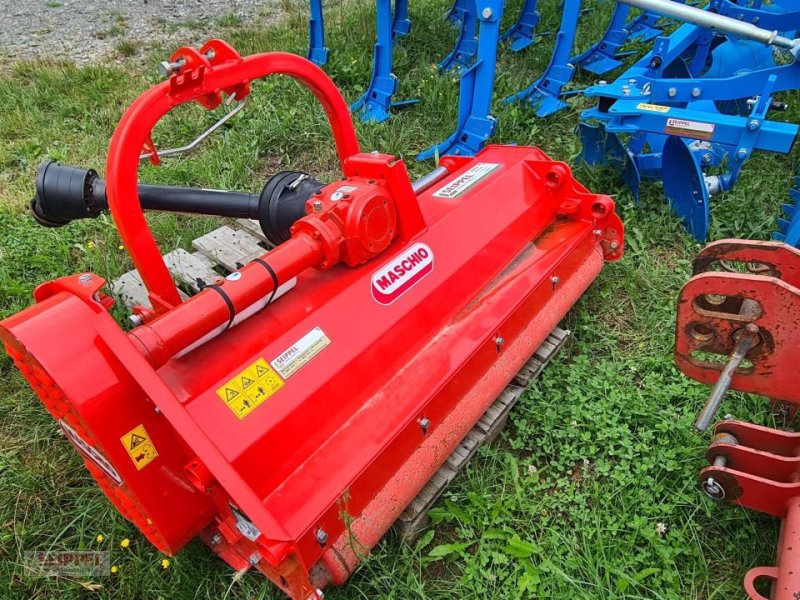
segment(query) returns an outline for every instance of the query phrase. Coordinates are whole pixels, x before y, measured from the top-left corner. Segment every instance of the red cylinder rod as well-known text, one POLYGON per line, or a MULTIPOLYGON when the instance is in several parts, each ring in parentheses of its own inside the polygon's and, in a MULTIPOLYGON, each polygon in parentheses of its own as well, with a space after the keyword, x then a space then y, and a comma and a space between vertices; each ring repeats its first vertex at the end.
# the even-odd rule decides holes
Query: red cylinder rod
POLYGON ((291 239, 237 271, 238 277, 225 279, 215 286, 210 286, 185 302, 153 320, 132 330, 128 335, 156 369, 174 356, 214 333, 232 325, 236 316, 255 304, 266 299, 280 286, 309 268, 320 264, 324 259, 323 242, 304 232, 294 234, 291 239))

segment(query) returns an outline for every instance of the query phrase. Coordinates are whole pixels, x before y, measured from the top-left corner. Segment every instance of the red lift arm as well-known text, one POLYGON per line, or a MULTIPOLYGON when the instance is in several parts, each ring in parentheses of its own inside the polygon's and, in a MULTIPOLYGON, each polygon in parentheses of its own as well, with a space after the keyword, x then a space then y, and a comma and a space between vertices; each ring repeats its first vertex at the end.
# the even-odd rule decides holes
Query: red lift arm
POLYGON ((610 198, 590 193, 573 179, 568 167, 532 147, 490 146, 474 158, 444 157, 427 190, 415 193, 402 161, 381 153, 360 154, 347 106, 329 78, 309 61, 280 52, 242 58, 222 41, 212 41, 198 51, 183 47, 172 58, 182 69, 141 96, 127 111, 112 139, 107 166, 107 193, 113 218, 151 296, 153 311, 138 311, 144 322, 126 334, 109 314, 101 277, 87 273, 59 279, 37 287, 34 306, 0 323, 0 336, 12 358, 78 450, 108 497, 161 550, 172 555, 197 535, 235 569, 257 568, 295 600, 315 599, 325 585, 344 583, 362 555, 375 544, 599 273, 604 261, 621 258, 624 231, 610 198), (218 106, 222 93, 245 97, 253 79, 276 73, 294 76, 316 94, 330 119, 344 176, 307 201, 306 214, 291 227, 291 239, 183 302, 170 278, 137 200, 138 155, 155 151, 149 132, 176 105, 196 100, 208 108, 218 106), (291 283, 295 287, 271 303, 276 288, 291 283))

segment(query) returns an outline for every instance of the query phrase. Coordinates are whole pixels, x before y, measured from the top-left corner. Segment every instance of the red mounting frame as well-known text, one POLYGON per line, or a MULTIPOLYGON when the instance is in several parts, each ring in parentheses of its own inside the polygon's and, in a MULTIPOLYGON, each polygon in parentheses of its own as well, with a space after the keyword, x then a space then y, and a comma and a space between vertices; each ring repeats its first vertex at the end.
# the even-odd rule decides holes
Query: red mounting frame
MULTIPOLYGON (((704 353, 726 356, 733 351, 738 331, 751 323, 758 327, 759 343, 745 355, 749 364, 741 366, 733 375, 731 389, 759 394, 795 405, 791 412, 796 412, 800 399, 797 370, 800 344, 800 250, 782 243, 735 240, 723 240, 707 245, 694 262, 694 275, 680 293, 676 331, 675 361, 680 370, 692 378, 710 385, 720 376, 723 362, 711 362, 704 353)), ((761 578, 773 580, 771 600, 797 600, 800 596, 800 435, 729 419, 719 423, 707 454, 709 465, 700 474, 701 485, 710 496, 784 519, 778 547, 778 566, 753 568, 747 574, 743 583, 750 600, 768 600, 755 588, 755 582, 761 578)))
POLYGON ((708 360, 708 354, 726 357, 734 350, 736 332, 749 323, 759 326, 761 341, 746 357, 752 366, 741 366, 733 377, 731 388, 758 394, 796 404, 800 403, 800 389, 797 385, 797 362, 794 350, 800 347, 800 250, 779 242, 766 242, 739 240, 720 240, 705 247, 695 260, 693 276, 680 292, 676 329, 675 362, 679 369, 693 379, 712 386, 718 380, 724 362, 708 360))
POLYGON ((185 64, 179 73, 140 96, 123 115, 111 140, 106 169, 109 206, 122 240, 149 293, 150 299, 157 315, 182 302, 181 298, 165 264, 142 211, 137 192, 139 157, 143 151, 155 152, 150 133, 161 118, 178 106, 195 100, 210 111, 221 105, 222 94, 235 95, 238 100, 244 100, 250 93, 250 82, 270 75, 279 74, 290 76, 308 88, 320 102, 328 117, 343 172, 346 160, 359 153, 359 146, 348 106, 333 82, 320 68, 299 56, 282 52, 263 53, 243 58, 228 44, 220 40, 211 40, 198 50, 190 47, 182 47, 173 54, 171 61, 184 60, 185 64))

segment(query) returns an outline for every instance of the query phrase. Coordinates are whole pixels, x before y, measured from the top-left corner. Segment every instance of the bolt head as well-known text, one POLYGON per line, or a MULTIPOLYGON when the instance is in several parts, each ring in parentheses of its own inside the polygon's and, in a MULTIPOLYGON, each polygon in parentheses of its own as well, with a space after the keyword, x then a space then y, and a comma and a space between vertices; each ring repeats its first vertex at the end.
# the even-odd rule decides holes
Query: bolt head
POLYGON ((255 554, 250 555, 249 560, 250 565, 252 566, 256 566, 260 561, 261 556, 257 553, 253 553, 255 554))
POLYGON ((420 419, 419 419, 418 423, 423 431, 423 433, 426 433, 430 425, 430 421, 428 418, 424 417, 420 419))
POLYGON ((492 17, 493 16, 493 12, 491 8, 487 7, 485 8, 484 8, 481 14, 484 19, 488 19, 492 17))
POLYGON ((750 120, 748 124, 748 128, 750 131, 754 131, 758 129, 759 127, 759 122, 756 120, 750 120))
POLYGON ((692 97, 696 98, 700 96, 701 94, 701 89, 696 87, 692 89, 691 93, 692 97))
POLYGON ((619 247, 619 243, 615 240, 610 242, 609 246, 612 251, 616 251, 619 247))
POLYGON ((744 149, 739 149, 736 154, 737 158, 741 160, 746 158, 747 156, 747 151, 744 149))
POLYGON ((677 89, 673 87, 672 87, 668 89, 668 93, 667 91, 669 97, 675 97, 677 94, 677 89))
POLYGON ((159 73, 162 78, 169 78, 172 73, 172 67, 169 61, 164 60, 159 63, 158 70, 159 73))
POLYGON ((505 340, 502 336, 498 336, 495 338, 495 342, 498 347, 500 347, 504 345, 505 344, 505 340))
POLYGON ((322 202, 319 200, 315 200, 312 205, 314 212, 321 212, 323 208, 322 202))
POLYGON ((211 540, 210 540, 212 545, 216 545, 220 543, 222 538, 220 533, 217 533, 212 536, 211 540))
POLYGON ((709 153, 704 153, 702 157, 702 162, 706 164, 710 163, 712 160, 712 155, 709 153))
POLYGON ((315 537, 318 543, 322 546, 326 544, 328 540, 328 536, 327 532, 322 529, 318 529, 315 534, 315 537))
POLYGON ((556 285, 560 282, 560 278, 558 276, 554 275, 550 278, 552 284, 555 286, 556 285))

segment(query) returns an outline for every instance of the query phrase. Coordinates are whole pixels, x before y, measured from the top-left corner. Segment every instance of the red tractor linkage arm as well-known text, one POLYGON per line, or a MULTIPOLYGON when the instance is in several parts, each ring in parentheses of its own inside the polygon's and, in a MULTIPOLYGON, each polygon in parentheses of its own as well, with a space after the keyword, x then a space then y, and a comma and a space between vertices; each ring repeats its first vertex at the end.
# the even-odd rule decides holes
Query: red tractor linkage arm
MULTIPOLYGON (((693 276, 681 291, 678 306, 675 355, 676 364, 685 375, 715 387, 696 424, 697 429, 705 430, 710 424, 728 389, 760 394, 771 399, 776 416, 787 421, 794 420, 800 400, 798 373, 800 338, 800 250, 783 243, 740 240, 720 240, 705 247, 695 260, 693 276)), ((800 434, 761 426, 728 417, 716 424, 715 433, 706 455, 709 465, 700 474, 701 487, 711 499, 734 503, 783 519, 776 566, 752 568, 745 577, 744 586, 750 600, 767 600, 755 588, 756 579, 772 579, 772 600, 796 600, 800 595, 800 434)))

